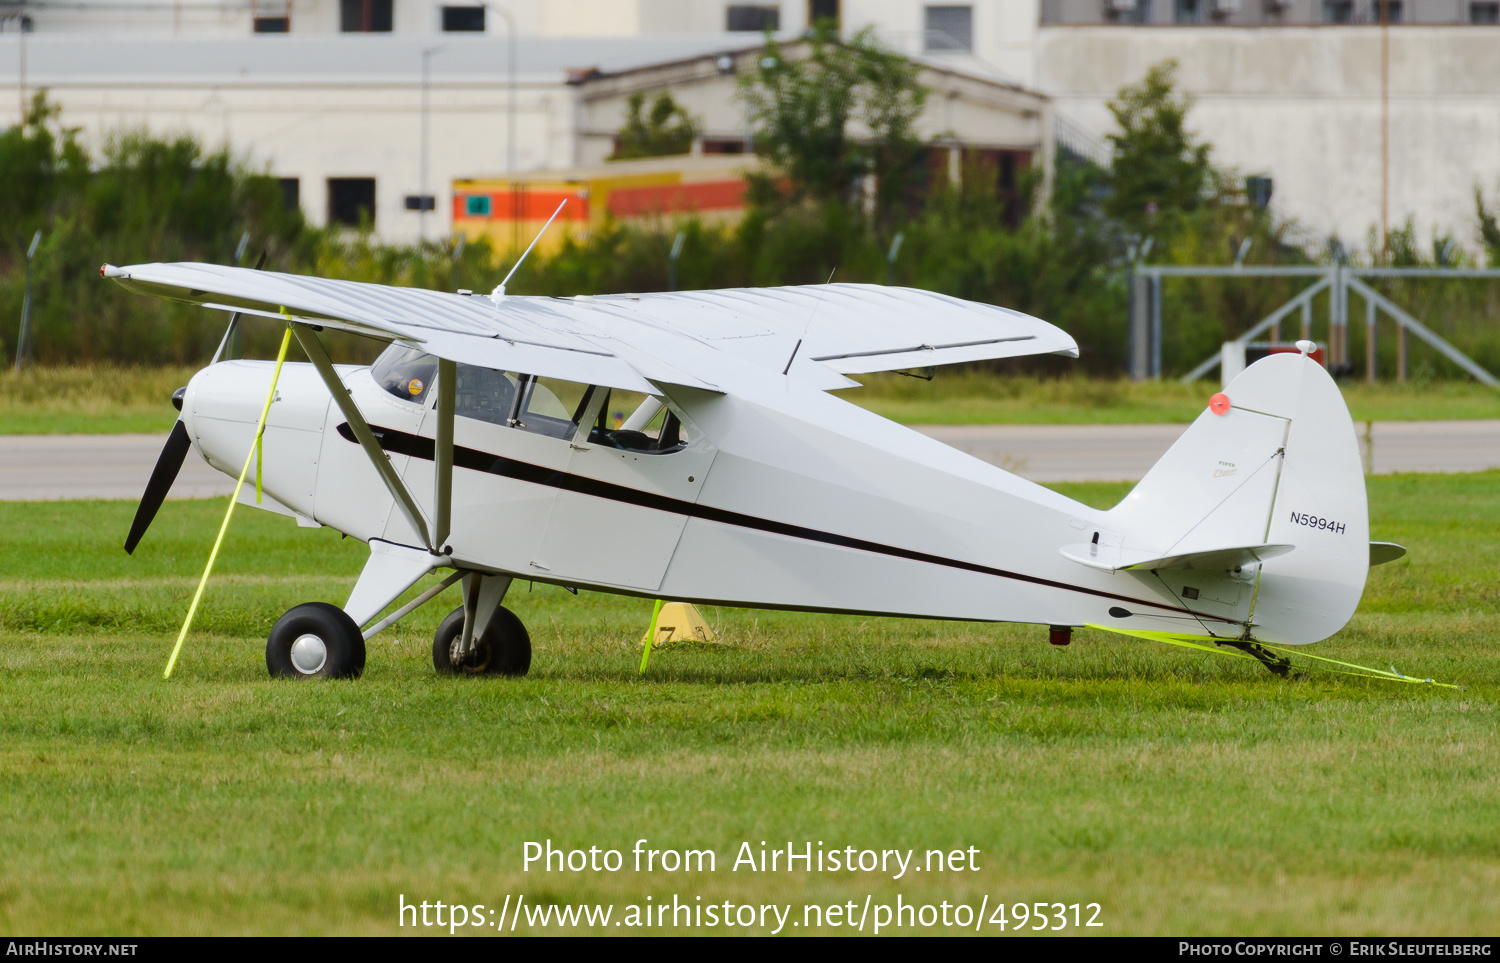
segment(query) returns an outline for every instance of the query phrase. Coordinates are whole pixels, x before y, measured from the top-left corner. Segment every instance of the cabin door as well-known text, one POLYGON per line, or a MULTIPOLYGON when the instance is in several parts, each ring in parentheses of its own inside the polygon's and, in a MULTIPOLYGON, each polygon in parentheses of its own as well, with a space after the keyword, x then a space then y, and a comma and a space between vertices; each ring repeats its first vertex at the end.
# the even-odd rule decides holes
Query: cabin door
POLYGON ((674 431, 665 411, 654 432, 650 426, 627 436, 619 432, 591 433, 592 440, 574 440, 566 481, 558 490, 535 564, 538 576, 561 581, 611 585, 646 592, 658 589, 714 457, 715 449, 702 434, 679 420, 675 428, 677 443, 658 450, 618 448, 618 444, 657 444, 663 431, 674 431))

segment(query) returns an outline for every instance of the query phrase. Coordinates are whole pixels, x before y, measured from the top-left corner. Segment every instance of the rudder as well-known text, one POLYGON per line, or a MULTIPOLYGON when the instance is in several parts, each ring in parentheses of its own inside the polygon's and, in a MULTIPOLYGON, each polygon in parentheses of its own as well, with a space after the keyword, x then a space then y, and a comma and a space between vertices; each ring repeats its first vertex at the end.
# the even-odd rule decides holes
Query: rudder
MULTIPOLYGON (((1369 567, 1368 519, 1363 470, 1352 421, 1336 384, 1322 367, 1299 353, 1269 356, 1246 369, 1223 390, 1230 403, 1223 415, 1206 409, 1127 497, 1106 515, 1111 530, 1107 552, 1135 575, 1175 594, 1189 610, 1250 623, 1249 639, 1298 645, 1322 640, 1345 626, 1359 603, 1369 567)), ((1235 627, 1205 619, 1203 629, 1222 638, 1235 627)))

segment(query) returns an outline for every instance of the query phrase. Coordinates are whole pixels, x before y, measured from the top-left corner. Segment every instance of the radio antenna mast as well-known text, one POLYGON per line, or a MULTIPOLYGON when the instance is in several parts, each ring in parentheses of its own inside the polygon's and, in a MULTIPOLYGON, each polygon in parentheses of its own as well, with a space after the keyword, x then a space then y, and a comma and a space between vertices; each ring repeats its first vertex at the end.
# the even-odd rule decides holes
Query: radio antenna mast
POLYGON ((506 296, 506 287, 509 281, 523 263, 537 243, 566 205, 568 198, 564 198, 557 208, 503 280, 491 293, 490 299, 497 303, 506 296))
MULTIPOLYGON (((784 376, 788 374, 791 366, 798 352, 810 329, 811 322, 815 316, 824 294, 821 290, 805 326, 803 336, 799 338, 783 371, 784 376)), ((835 265, 824 285, 831 283, 833 277, 839 265, 835 265)))

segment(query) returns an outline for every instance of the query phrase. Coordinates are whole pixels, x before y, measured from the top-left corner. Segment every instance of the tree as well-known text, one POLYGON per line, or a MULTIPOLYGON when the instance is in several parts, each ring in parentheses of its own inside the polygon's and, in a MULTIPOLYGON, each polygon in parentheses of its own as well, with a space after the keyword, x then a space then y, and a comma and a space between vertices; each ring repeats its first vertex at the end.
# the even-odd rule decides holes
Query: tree
POLYGON ((210 351, 223 327, 222 318, 186 306, 127 297, 98 279, 99 264, 163 260, 229 261, 242 234, 249 233, 253 252, 268 249, 275 265, 291 267, 306 258, 315 238, 298 211, 285 209, 279 183, 272 177, 248 169, 225 148, 209 152, 188 136, 159 138, 142 131, 123 130, 110 135, 101 156, 91 156, 59 121, 58 110, 38 94, 22 124, 0 131, 0 181, 12 189, 0 194, 0 336, 13 347, 24 289, 25 249, 35 229, 44 233, 34 261, 33 324, 37 359, 45 363, 63 360, 187 361, 210 351))
POLYGON ((1487 254, 1492 267, 1500 267, 1500 217, 1497 217, 1497 212, 1487 207, 1481 189, 1476 185, 1474 192, 1479 235, 1487 254))
POLYGON ((1155 227, 1159 219, 1173 220, 1174 215, 1198 209, 1216 185, 1208 144, 1196 142, 1186 128, 1186 117, 1193 103, 1189 96, 1174 96, 1176 61, 1166 60, 1151 67, 1140 83, 1122 88, 1114 100, 1107 105, 1121 131, 1108 137, 1114 147, 1109 179, 1111 194, 1105 202, 1105 212, 1142 235, 1155 227))
POLYGON ((29 240, 31 232, 40 227, 61 198, 76 192, 88 177, 90 161, 76 140, 77 130, 59 127, 60 108, 48 102, 44 90, 34 95, 22 124, 0 131, 0 183, 7 186, 0 194, 0 223, 10 233, 24 234, 29 240))
POLYGON ((668 91, 659 92, 653 101, 648 115, 644 113, 646 94, 638 90, 628 99, 628 114, 626 122, 617 132, 617 147, 608 160, 617 160, 685 154, 691 150, 693 141, 701 129, 700 122, 677 103, 668 91))
POLYGON ((846 200, 860 177, 870 173, 877 177, 877 208, 885 211, 904 189, 905 175, 923 145, 913 132, 929 91, 917 82, 921 67, 880 45, 868 27, 841 43, 830 22, 820 21, 806 40, 810 50, 805 58, 788 57, 782 47, 768 35, 756 70, 739 78, 739 94, 753 124, 756 152, 771 161, 791 184, 793 195, 821 202, 846 200), (850 121, 863 125, 865 137, 850 137, 850 121))

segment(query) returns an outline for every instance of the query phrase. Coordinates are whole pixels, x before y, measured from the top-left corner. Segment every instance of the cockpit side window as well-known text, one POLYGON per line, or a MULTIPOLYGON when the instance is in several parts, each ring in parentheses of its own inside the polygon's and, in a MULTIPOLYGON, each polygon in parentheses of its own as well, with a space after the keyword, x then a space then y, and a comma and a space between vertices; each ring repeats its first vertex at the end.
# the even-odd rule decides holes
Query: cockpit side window
POLYGON ((371 376, 384 390, 400 399, 419 404, 423 403, 433 382, 437 367, 437 358, 414 348, 392 343, 379 357, 371 368, 371 376))
POLYGON ((586 385, 549 378, 526 378, 517 426, 531 432, 558 438, 572 438, 585 408, 590 388, 586 385))
MULTIPOLYGON (((588 431, 587 442, 609 448, 647 454, 669 454, 687 447, 687 431, 676 413, 656 399, 648 398, 631 418, 619 425, 610 416, 610 389, 463 364, 456 364, 455 415, 562 439, 577 438, 580 425, 592 410, 597 412, 588 431)), ((427 398, 437 373, 437 358, 419 350, 394 344, 379 356, 370 373, 382 388, 397 398, 422 405, 427 398)))
POLYGON ((516 415, 517 392, 521 385, 521 377, 509 373, 472 365, 456 364, 455 414, 498 425, 509 426, 516 415))
POLYGON ((675 412, 651 398, 643 404, 658 405, 660 409, 639 429, 624 427, 613 427, 609 414, 608 397, 600 408, 598 417, 590 431, 588 439, 590 443, 616 449, 646 454, 670 454, 686 448, 689 441, 686 429, 675 412))

